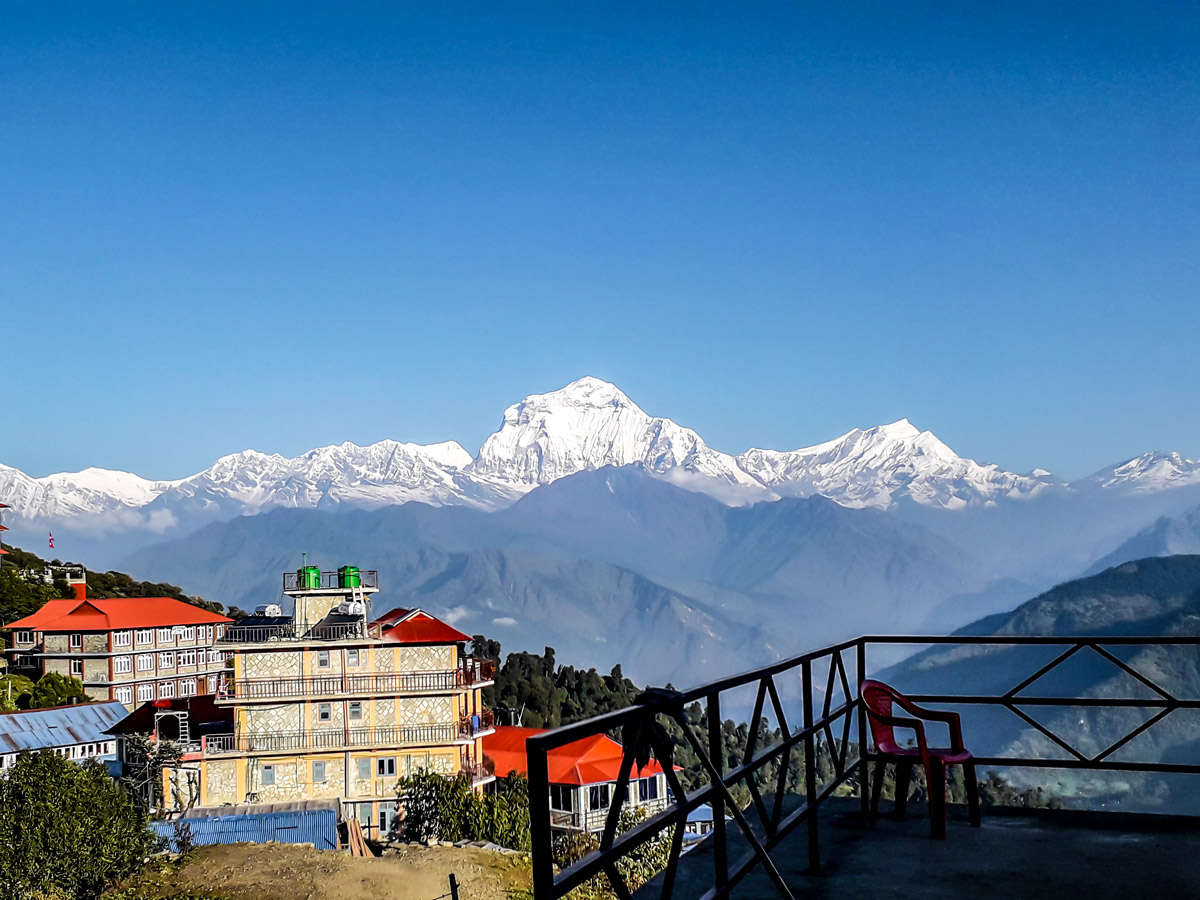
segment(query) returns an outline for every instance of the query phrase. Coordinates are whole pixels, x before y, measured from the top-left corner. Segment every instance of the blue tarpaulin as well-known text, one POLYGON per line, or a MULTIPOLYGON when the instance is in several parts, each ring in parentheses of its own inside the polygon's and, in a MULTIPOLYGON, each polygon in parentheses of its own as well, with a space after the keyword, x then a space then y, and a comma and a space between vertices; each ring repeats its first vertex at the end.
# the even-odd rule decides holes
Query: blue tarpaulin
POLYGON ((337 814, 334 809, 317 809, 188 818, 180 820, 150 822, 151 828, 167 841, 173 851, 178 852, 176 841, 176 829, 179 822, 185 823, 192 833, 192 841, 198 845, 246 842, 261 843, 272 841, 288 843, 310 843, 318 849, 338 849, 337 814))

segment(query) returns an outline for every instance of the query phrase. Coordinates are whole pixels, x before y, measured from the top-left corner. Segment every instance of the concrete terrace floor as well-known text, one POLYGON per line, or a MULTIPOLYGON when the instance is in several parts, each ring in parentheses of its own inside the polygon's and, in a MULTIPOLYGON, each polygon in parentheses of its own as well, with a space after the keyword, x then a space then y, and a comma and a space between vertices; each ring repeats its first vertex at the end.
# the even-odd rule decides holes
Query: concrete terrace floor
MULTIPOLYGON (((964 807, 951 806, 946 841, 930 840, 927 808, 911 802, 907 822, 894 822, 887 803, 875 829, 869 830, 855 800, 837 798, 823 805, 819 820, 822 874, 807 875, 807 826, 801 823, 770 855, 796 898, 863 898, 867 900, 1016 900, 1026 898, 1125 900, 1146 897, 1181 898, 1200 897, 1200 818, 1075 811, 984 809, 982 828, 970 828, 964 807)), ((712 886, 712 842, 708 839, 681 859, 673 900, 693 900, 712 886)), ((777 900, 782 896, 758 865, 732 892, 734 900, 777 900)), ((731 821, 730 866, 742 857, 748 847, 731 821)), ((658 897, 661 889, 658 878, 637 893, 638 900, 658 897)))

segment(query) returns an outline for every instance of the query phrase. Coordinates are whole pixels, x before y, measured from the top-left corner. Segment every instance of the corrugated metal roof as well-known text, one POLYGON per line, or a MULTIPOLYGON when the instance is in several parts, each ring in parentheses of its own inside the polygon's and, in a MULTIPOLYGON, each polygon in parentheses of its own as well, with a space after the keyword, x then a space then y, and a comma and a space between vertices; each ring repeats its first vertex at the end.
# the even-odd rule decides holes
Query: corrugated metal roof
POLYGON ((341 821, 342 807, 340 801, 329 799, 310 799, 262 804, 249 804, 196 807, 191 808, 183 812, 183 818, 208 818, 233 815, 257 815, 299 811, 332 810, 341 821))
POLYGON ((30 751, 112 740, 105 732, 128 714, 124 705, 116 700, 6 713, 0 713, 0 753, 12 753, 26 750, 30 751))
POLYGON ((178 853, 175 841, 177 822, 184 821, 191 832, 193 842, 198 845, 247 842, 258 843, 273 841, 288 843, 310 843, 318 849, 338 850, 337 812, 330 808, 245 815, 233 815, 192 818, 170 821, 150 822, 150 827, 178 853))

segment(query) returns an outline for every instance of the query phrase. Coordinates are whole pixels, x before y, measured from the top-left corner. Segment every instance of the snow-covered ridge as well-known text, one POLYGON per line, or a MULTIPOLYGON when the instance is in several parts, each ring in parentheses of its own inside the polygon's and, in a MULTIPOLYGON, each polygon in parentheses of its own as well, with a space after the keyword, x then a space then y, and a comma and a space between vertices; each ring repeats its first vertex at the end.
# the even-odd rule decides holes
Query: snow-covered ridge
MULTIPOLYGON (((123 527, 170 528, 181 518, 227 518, 277 507, 372 507, 417 501, 433 505, 467 505, 488 509, 504 507, 536 487, 581 471, 632 464, 691 489, 708 492, 728 503, 820 494, 847 506, 886 508, 902 500, 948 509, 1032 496, 1062 483, 1042 469, 1022 475, 958 456, 931 432, 919 430, 906 419, 868 429, 854 429, 831 441, 791 451, 752 449, 735 456, 712 449, 694 430, 646 413, 616 386, 589 376, 551 393, 532 395, 506 409, 499 428, 473 457, 455 441, 423 445, 386 440, 364 447, 349 442, 315 449, 294 458, 248 450, 226 456, 204 471, 176 481, 150 481, 126 472, 98 469, 33 478, 14 468, 0 466, 0 499, 23 519, 62 520, 103 519, 123 527)), ((1130 491, 1155 491, 1200 482, 1200 463, 1174 454, 1146 454, 1085 480, 1084 487, 1130 491)))

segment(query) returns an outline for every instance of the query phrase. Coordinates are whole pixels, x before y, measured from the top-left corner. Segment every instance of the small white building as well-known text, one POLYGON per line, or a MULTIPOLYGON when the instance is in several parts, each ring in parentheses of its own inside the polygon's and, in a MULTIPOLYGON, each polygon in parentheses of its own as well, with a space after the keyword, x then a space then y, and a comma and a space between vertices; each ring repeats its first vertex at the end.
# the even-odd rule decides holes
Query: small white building
POLYGON ((116 759, 116 739, 104 732, 129 714, 124 705, 116 700, 0 713, 0 773, 14 765, 21 751, 51 750, 66 758, 80 762, 90 759, 106 762, 116 759))

